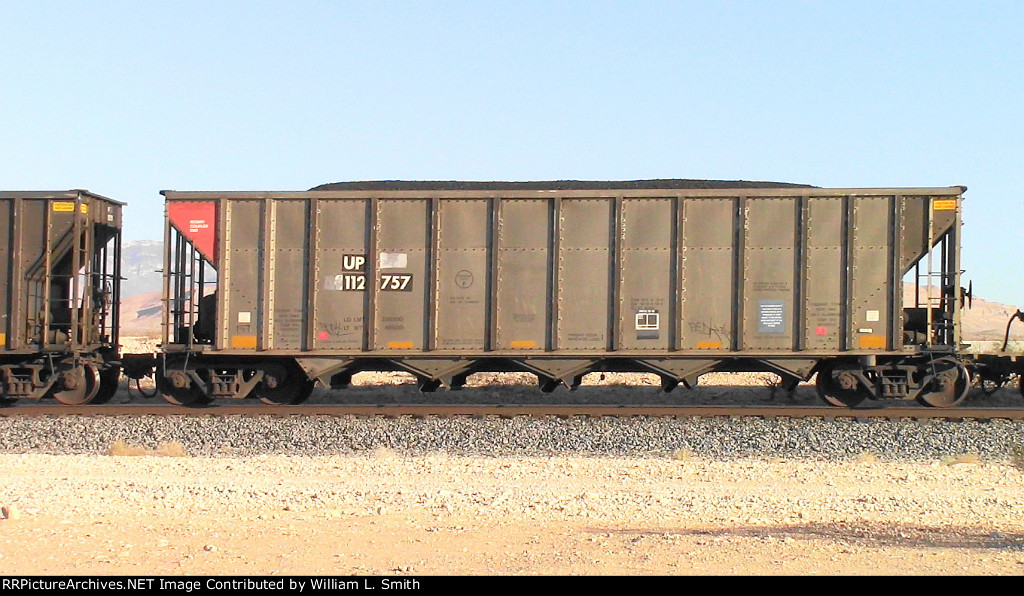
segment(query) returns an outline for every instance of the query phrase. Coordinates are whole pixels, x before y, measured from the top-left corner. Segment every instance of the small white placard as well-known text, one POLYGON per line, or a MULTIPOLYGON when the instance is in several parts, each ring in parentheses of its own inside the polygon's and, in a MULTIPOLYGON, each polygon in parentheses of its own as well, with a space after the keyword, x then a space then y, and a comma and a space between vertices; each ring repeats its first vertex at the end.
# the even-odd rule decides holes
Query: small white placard
POLYGON ((407 267, 407 253, 382 253, 379 254, 379 265, 380 269, 405 268, 407 267))
POLYGON ((866 321, 871 322, 875 322, 879 321, 879 310, 868 310, 866 313, 866 321))
POLYGON ((251 312, 243 311, 238 313, 238 322, 247 324, 251 322, 251 312))

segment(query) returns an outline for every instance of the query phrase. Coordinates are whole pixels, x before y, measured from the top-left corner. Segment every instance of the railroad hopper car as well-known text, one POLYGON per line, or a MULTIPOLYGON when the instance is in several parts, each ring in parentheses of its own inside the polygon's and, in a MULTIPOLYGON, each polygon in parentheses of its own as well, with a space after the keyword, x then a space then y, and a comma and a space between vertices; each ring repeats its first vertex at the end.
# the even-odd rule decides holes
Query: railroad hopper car
POLYGON ((123 203, 83 190, 51 192, 33 191, 0 191, 0 401, 0 405, 20 398, 38 399, 49 395, 66 404, 97 403, 109 400, 117 389, 120 372, 117 347, 122 209, 123 203))
POLYGON ((460 387, 473 372, 534 372, 543 390, 578 386, 584 374, 599 371, 649 372, 659 376, 666 391, 710 371, 769 371, 779 374, 789 388, 817 373, 818 392, 832 405, 852 406, 867 398, 913 400, 938 407, 953 406, 966 396, 971 378, 957 351, 960 338, 960 207, 965 187, 842 189, 734 182, 657 181, 613 183, 345 183, 302 192, 163 192, 166 207, 164 348, 155 378, 162 394, 174 403, 198 405, 216 398, 256 397, 274 404, 299 403, 316 384, 341 389, 361 370, 399 370, 414 374, 423 390, 460 387), (918 289, 904 297, 904 282, 918 289))

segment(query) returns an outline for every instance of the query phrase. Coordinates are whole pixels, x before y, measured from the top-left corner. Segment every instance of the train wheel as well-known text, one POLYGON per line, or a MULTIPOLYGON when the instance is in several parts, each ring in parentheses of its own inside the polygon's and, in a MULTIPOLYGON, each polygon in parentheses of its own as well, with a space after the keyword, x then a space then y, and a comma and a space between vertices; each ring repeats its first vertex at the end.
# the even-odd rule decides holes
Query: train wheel
POLYGON ((66 405, 82 405, 90 402, 97 394, 101 385, 97 368, 89 362, 64 372, 60 381, 63 388, 53 393, 53 397, 59 402, 66 405))
POLYGON ((156 378, 157 389, 165 400, 171 404, 189 407, 203 407, 209 405, 213 400, 199 387, 194 383, 190 383, 185 387, 175 387, 170 379, 158 372, 155 376, 156 378))
POLYGON ((276 375, 271 377, 273 386, 267 381, 271 379, 266 378, 254 388, 253 394, 266 404, 271 405, 296 405, 308 400, 314 388, 314 382, 308 378, 298 365, 287 366, 283 375, 276 375))
POLYGON ((307 380, 288 383, 284 386, 271 390, 257 386, 255 393, 263 403, 270 405, 294 405, 301 404, 309 398, 314 388, 314 382, 307 380))
POLYGON ((162 397, 171 404, 189 407, 203 407, 210 404, 213 401, 201 390, 193 385, 187 388, 181 389, 176 388, 169 391, 161 391, 162 397))
POLYGON ((838 407, 854 407, 870 396, 868 392, 856 382, 856 378, 851 375, 844 375, 844 373, 852 373, 855 369, 844 370, 833 363, 824 363, 818 368, 816 386, 818 395, 828 404, 838 407))
POLYGON ((103 370, 99 374, 100 387, 96 395, 90 403, 97 404, 107 403, 116 393, 119 387, 121 371, 120 367, 115 366, 103 370))
POLYGON ((964 364, 954 358, 944 357, 934 361, 929 365, 935 371, 937 378, 934 382, 938 387, 933 391, 921 393, 917 399, 922 404, 931 407, 946 408, 956 406, 967 397, 971 384, 970 376, 964 364))

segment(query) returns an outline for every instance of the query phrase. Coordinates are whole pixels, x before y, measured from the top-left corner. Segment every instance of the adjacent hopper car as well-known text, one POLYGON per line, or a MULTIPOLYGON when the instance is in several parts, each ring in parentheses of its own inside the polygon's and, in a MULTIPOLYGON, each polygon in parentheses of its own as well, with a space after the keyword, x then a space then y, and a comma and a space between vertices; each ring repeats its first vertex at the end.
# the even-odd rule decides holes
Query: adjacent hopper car
POLYGON ((109 400, 117 390, 120 371, 117 352, 122 203, 84 190, 60 192, 0 192, 0 376, 0 403, 22 398, 37 399, 49 395, 66 404, 100 403, 109 400))
POLYGON ((122 366, 133 376, 154 374, 158 390, 172 403, 195 406, 220 398, 257 398, 272 404, 299 404, 316 385, 343 389, 358 371, 403 371, 413 374, 424 391, 460 388, 472 373, 521 371, 536 374, 542 390, 577 386, 589 371, 656 373, 667 391, 712 371, 767 371, 779 374, 789 388, 817 373, 818 393, 830 404, 850 407, 866 399, 916 400, 929 406, 948 407, 963 401, 978 367, 1008 378, 1021 366, 1016 359, 963 353, 960 334, 960 218, 964 187, 857 189, 829 189, 773 183, 663 180, 656 181, 495 183, 409 182, 341 183, 303 192, 166 192, 163 343, 157 358, 116 352, 121 204, 90 193, 1 193, 0 212, 9 223, 0 241, 4 271, 3 397, 7 399, 53 396, 67 404, 103 400, 122 366))

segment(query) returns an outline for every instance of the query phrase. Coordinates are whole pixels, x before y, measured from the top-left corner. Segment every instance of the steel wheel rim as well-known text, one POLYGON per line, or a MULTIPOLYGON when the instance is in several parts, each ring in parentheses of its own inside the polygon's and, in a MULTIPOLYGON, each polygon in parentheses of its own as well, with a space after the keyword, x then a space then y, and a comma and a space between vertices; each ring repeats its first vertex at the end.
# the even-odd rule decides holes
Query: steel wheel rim
POLYGON ((932 363, 933 366, 944 367, 940 372, 956 371, 956 377, 954 382, 950 383, 948 387, 942 390, 924 393, 918 396, 917 400, 924 405, 929 407, 944 408, 954 407, 963 401, 968 395, 971 385, 970 375, 963 363, 953 358, 940 358, 932 363))
POLYGON ((167 382, 166 377, 158 373, 157 376, 157 388, 161 394, 164 400, 174 405, 189 407, 201 407, 209 404, 212 400, 199 388, 194 383, 190 383, 188 387, 182 388, 177 388, 167 382))
POLYGON ((99 390, 99 376, 97 368, 90 363, 86 363, 75 368, 79 379, 75 389, 66 389, 54 392, 53 397, 59 402, 66 405, 82 405, 90 402, 96 395, 99 390))
POLYGON ((91 401, 91 403, 100 404, 108 402, 116 393, 119 387, 121 371, 120 367, 115 366, 105 369, 99 373, 99 389, 96 395, 91 401))
POLYGON ((296 405, 302 403, 311 395, 313 389, 313 385, 312 381, 290 382, 292 378, 288 378, 284 384, 274 389, 270 389, 263 387, 262 383, 255 388, 254 392, 262 402, 268 405, 296 405))
POLYGON ((868 397, 867 393, 860 387, 850 390, 841 389, 832 377, 835 367, 832 363, 823 366, 817 373, 816 386, 817 393, 822 400, 832 406, 849 408, 858 405, 868 397))

